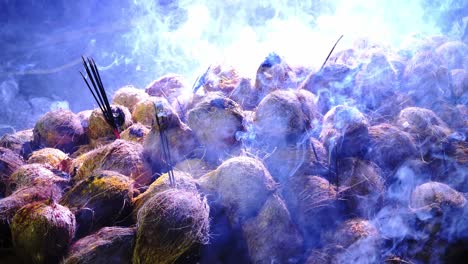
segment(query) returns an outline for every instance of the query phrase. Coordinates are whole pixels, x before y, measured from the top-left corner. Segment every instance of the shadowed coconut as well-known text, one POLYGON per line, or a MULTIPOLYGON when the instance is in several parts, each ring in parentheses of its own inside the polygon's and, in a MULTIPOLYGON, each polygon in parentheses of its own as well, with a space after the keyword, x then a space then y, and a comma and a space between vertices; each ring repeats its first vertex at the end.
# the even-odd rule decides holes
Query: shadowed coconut
MULTIPOLYGON (((97 140, 100 138, 109 139, 115 139, 114 130, 106 121, 102 112, 99 108, 94 109, 89 118, 88 136, 92 141, 97 140)), ((132 123, 132 119, 131 115, 129 111, 125 106, 119 105, 111 105, 112 112, 115 117, 116 125, 120 131, 122 131, 129 127, 132 123)))
POLYGON ((192 247, 198 244, 204 244, 208 242, 209 226, 209 208, 207 202, 196 193, 188 191, 176 189, 171 189, 158 193, 148 200, 138 213, 137 234, 133 258, 133 264, 148 263, 174 263, 178 258, 192 247))
POLYGON ((109 227, 104 227, 97 232, 81 239, 74 243, 65 259, 63 260, 62 264, 82 264, 101 263, 126 264, 131 263, 136 232, 135 228, 109 227))
POLYGON ((24 162, 16 153, 11 150, 6 148, 0 147, 0 199, 4 197, 5 193, 11 174, 18 169, 24 164, 24 162))
POLYGON ((85 140, 85 133, 78 116, 67 110, 58 110, 45 113, 36 123, 33 131, 34 137, 34 144, 41 147, 50 147, 59 149, 66 153, 71 153, 77 149, 79 145, 83 144, 85 140))
POLYGON ((129 217, 132 210, 133 185, 133 181, 127 177, 116 172, 104 171, 95 171, 91 176, 84 180, 79 182, 64 194, 60 201, 61 204, 70 208, 74 213, 76 217, 78 226, 76 237, 82 237, 104 226, 110 226, 127 217, 129 217))
POLYGON ((243 112, 239 105, 235 102, 218 94, 208 94, 189 111, 187 115, 187 124, 192 129, 204 151, 203 158, 211 163, 218 164, 220 160, 224 160, 225 158, 239 153, 241 144, 236 138, 236 134, 240 131, 244 131, 243 122, 243 112))
POLYGON ((33 140, 33 129, 19 131, 13 134, 7 134, 3 135, 0 139, 0 147, 8 148, 17 154, 23 157, 23 158, 27 158, 32 151, 34 147, 32 142, 33 140))
POLYGON ((142 144, 149 133, 151 131, 147 127, 142 124, 138 123, 135 123, 129 127, 121 133, 121 138, 128 141, 131 141, 142 144))
POLYGON ((82 155, 74 161, 74 166, 77 167, 76 172, 74 176, 74 180, 78 181, 86 178, 96 169, 116 171, 134 180, 137 188, 149 185, 152 179, 152 174, 150 169, 144 161, 143 154, 143 148, 140 144, 123 140, 116 140, 110 144, 104 146, 82 155))
POLYGON ((59 169, 61 168, 61 164, 68 159, 68 155, 62 152, 61 150, 52 148, 42 148, 44 149, 37 150, 32 153, 27 162, 30 164, 35 163, 52 166, 50 167, 54 168, 59 169))
POLYGON ((292 221, 288 210, 282 199, 277 195, 273 193, 266 201, 256 217, 248 219, 242 226, 242 230, 248 247, 251 263, 297 263, 301 260, 303 252, 303 238, 292 221))
POLYGON ((122 87, 115 92, 113 97, 112 104, 120 105, 124 106, 131 112, 132 112, 136 104, 141 101, 147 98, 149 96, 148 95, 143 89, 139 89, 133 86, 130 85, 122 87))
POLYGON ((201 159, 187 159, 176 164, 175 168, 173 169, 178 170, 186 173, 190 175, 195 179, 198 179, 204 175, 214 170, 215 169, 213 166, 201 159))
POLYGON ((74 235, 75 229, 75 218, 68 208, 62 206, 52 201, 45 202, 47 203, 38 202, 27 205, 20 209, 13 218, 11 228, 13 243, 16 253, 20 256, 28 263, 58 263, 66 252, 74 235))
POLYGON ((243 110, 252 110, 256 107, 258 100, 256 91, 255 91, 251 81, 249 78, 241 78, 239 82, 233 91, 229 94, 228 95, 229 98, 236 102, 241 106, 243 110))
POLYGON ((452 86, 453 96, 457 99, 459 103, 464 103, 466 104, 468 100, 468 93, 467 89, 468 85, 468 74, 467 70, 463 69, 456 69, 451 71, 452 86))

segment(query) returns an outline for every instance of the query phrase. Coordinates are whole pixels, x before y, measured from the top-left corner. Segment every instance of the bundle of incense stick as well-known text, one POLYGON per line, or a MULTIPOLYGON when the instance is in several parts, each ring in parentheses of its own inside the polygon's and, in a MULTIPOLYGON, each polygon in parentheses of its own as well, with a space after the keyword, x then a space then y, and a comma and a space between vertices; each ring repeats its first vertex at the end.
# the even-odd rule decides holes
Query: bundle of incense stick
POLYGON ((175 188, 175 179, 173 170, 173 166, 171 158, 169 143, 168 139, 162 124, 163 124, 163 120, 166 115, 164 111, 163 106, 159 101, 154 104, 155 108, 156 118, 156 123, 158 127, 160 138, 162 150, 162 154, 167 166, 170 185, 175 188))
POLYGON ((87 75, 91 82, 92 88, 82 72, 80 72, 81 75, 86 84, 103 114, 106 121, 113 129, 114 134, 117 139, 121 138, 118 126, 116 121, 116 117, 113 113, 105 90, 97 67, 95 61, 91 58, 86 58, 82 57, 84 67, 86 71, 87 75))

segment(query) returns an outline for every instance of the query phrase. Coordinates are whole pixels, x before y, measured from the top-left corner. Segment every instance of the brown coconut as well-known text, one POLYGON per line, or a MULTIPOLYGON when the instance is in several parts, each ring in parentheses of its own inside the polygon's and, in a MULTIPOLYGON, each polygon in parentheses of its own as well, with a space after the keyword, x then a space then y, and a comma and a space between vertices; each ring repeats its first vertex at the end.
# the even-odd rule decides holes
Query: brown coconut
POLYGON ((171 189, 158 193, 145 203, 145 204, 138 213, 137 234, 133 257, 133 263, 137 264, 144 263, 173 263, 183 254, 196 245, 205 244, 208 242, 209 227, 209 207, 206 201, 198 193, 176 189, 171 189))
POLYGON ((465 108, 464 110, 463 107, 458 107, 448 102, 444 101, 437 101, 433 103, 431 108, 438 117, 445 122, 450 129, 463 133, 468 132, 468 120, 466 117, 467 113, 465 108))
POLYGON ((89 120, 93 111, 94 110, 83 110, 85 111, 78 112, 77 115, 80 121, 86 135, 87 134, 88 136, 89 130, 89 120))
POLYGON ((340 158, 345 157, 361 157, 366 154, 369 143, 369 136, 368 132, 369 126, 367 118, 357 109, 353 107, 343 105, 339 105, 332 108, 324 117, 322 130, 320 134, 320 138, 326 148, 332 157, 340 158))
POLYGON ((349 66, 342 64, 329 64, 319 71, 312 71, 307 77, 300 85, 299 88, 307 90, 315 94, 319 94, 319 90, 327 90, 331 93, 335 95, 349 95, 353 86, 352 77, 354 69, 349 66))
POLYGON ((66 252, 70 244, 75 232, 75 218, 68 208, 62 206, 52 201, 45 202, 47 203, 38 202, 27 205, 20 209, 13 218, 11 228, 13 243, 16 253, 29 263, 58 263, 66 252))
POLYGON ((187 159, 180 162, 175 165, 174 169, 177 170, 184 172, 190 175, 195 179, 198 179, 204 175, 212 171, 216 168, 205 161, 201 159, 187 159))
POLYGON ((19 131, 13 134, 7 134, 3 135, 0 139, 0 147, 7 148, 11 150, 17 154, 22 156, 23 158, 27 158, 32 151, 34 147, 32 142, 33 140, 33 129, 28 129, 30 130, 25 130, 19 131))
POLYGON ((127 177, 118 173, 109 171, 95 171, 91 176, 84 180, 79 182, 64 194, 60 201, 61 204, 70 208, 75 215, 77 220, 77 237, 82 237, 104 226, 111 226, 126 218, 130 219, 130 214, 132 209, 133 187, 133 181, 127 177))
POLYGON ((437 55, 442 59, 443 66, 451 70, 454 69, 464 69, 464 62, 465 56, 468 52, 468 48, 466 44, 460 41, 449 41, 451 42, 446 42, 438 47, 436 50, 437 55))
POLYGON ((382 123, 382 124, 370 127, 369 132, 370 142, 367 157, 385 171, 390 172, 399 167, 404 162, 409 159, 416 158, 418 155, 417 150, 412 138, 409 134, 390 124, 382 123))
MULTIPOLYGON (((106 139, 115 139, 114 129, 109 125, 105 119, 103 114, 100 108, 94 109, 89 118, 88 137, 93 141, 97 140, 101 138, 106 139)), ((131 125, 132 125, 132 117, 129 111, 125 106, 119 105, 111 105, 112 112, 115 118, 117 127, 120 133, 131 125)))
POLYGON ((6 148, 0 147, 0 198, 3 198, 5 196, 6 186, 8 185, 9 179, 12 173, 21 167, 24 163, 24 162, 16 153, 11 150, 6 148))
POLYGON ((225 65, 213 65, 209 67, 206 73, 203 77, 202 83, 203 87, 206 92, 221 92, 225 97, 232 93, 235 88, 240 84, 241 78, 238 72, 234 67, 225 65))
POLYGON ((143 89, 139 89, 131 85, 128 85, 121 88, 120 88, 115 92, 113 97, 112 104, 120 105, 124 106, 131 112, 132 112, 136 104, 141 101, 147 98, 149 96, 148 95, 143 89))
POLYGON ((468 72, 464 69, 456 69, 451 71, 452 87, 453 96, 459 100, 459 102, 462 102, 463 98, 464 97, 465 97, 465 101, 468 94, 468 72))
POLYGON ((145 89, 146 93, 152 96, 158 97, 162 97, 166 99, 171 103, 177 100, 177 99, 182 93, 185 88, 183 76, 172 74, 168 74, 150 83, 145 89))
POLYGON ((169 120, 172 124, 172 122, 176 123, 179 122, 177 114, 175 114, 175 111, 165 98, 161 97, 149 97, 137 103, 132 113, 132 117, 134 121, 142 124, 150 128, 154 125, 156 125, 156 111, 155 104, 161 105, 170 115, 171 119, 175 120, 169 120))
POLYGON ((215 164, 229 156, 240 153, 241 142, 236 139, 236 133, 244 131, 243 122, 243 112, 239 105, 233 101, 217 94, 211 94, 206 96, 203 100, 196 104, 187 114, 187 124, 192 129, 203 149, 204 154, 203 159, 215 164))
POLYGON ((149 185, 152 180, 152 172, 145 162, 143 155, 143 148, 140 144, 123 140, 117 140, 109 144, 87 153, 76 159, 74 165, 76 168, 76 173, 74 176, 74 180, 78 181, 87 178, 96 169, 116 171, 134 180, 137 188, 149 185))
POLYGON ((95 233, 76 241, 70 249, 66 257, 62 263, 65 264, 78 264, 101 263, 126 264, 131 263, 136 232, 135 228, 113 227, 104 227, 95 233))
POLYGON ((246 240, 251 263, 297 263, 301 260, 303 252, 303 239, 301 234, 293 223, 288 210, 283 200, 277 195, 273 193, 265 202, 262 208, 259 212, 257 216, 247 220, 242 226, 243 234, 246 240))
POLYGON ((71 153, 77 149, 79 145, 83 144, 85 141, 85 135, 84 130, 78 117, 73 113, 67 110, 57 110, 46 113, 38 120, 33 130, 34 138, 34 144, 41 147, 50 147, 59 149, 66 153, 71 153))
POLYGON ((298 83, 296 83, 295 79, 295 73, 292 67, 291 67, 278 55, 274 53, 270 53, 261 64, 257 70, 255 82, 254 86, 260 101, 266 95, 271 92, 278 89, 282 89, 297 88, 298 83))
POLYGON ((144 142, 145 138, 149 133, 150 131, 151 130, 142 124, 138 123, 135 123, 129 127, 121 133, 121 138, 128 141, 131 141, 142 144, 144 142))
POLYGON ((237 85, 232 91, 232 92, 228 94, 228 97, 239 104, 244 110, 253 110, 256 106, 258 102, 257 94, 252 84, 252 81, 248 78, 241 78, 237 85))
POLYGON ((44 149, 37 150, 32 153, 27 162, 30 164, 36 163, 50 166, 50 167, 58 169, 62 168, 62 164, 67 160, 69 159, 68 155, 61 151, 61 150, 53 148, 42 148, 44 149))
POLYGON ((201 178, 199 183, 204 190, 208 192, 213 192, 218 195, 220 204, 226 208, 229 219, 234 225, 248 218, 255 216, 259 212, 270 195, 277 189, 277 185, 261 161, 250 157, 239 156, 225 161, 214 171, 205 175, 201 178))

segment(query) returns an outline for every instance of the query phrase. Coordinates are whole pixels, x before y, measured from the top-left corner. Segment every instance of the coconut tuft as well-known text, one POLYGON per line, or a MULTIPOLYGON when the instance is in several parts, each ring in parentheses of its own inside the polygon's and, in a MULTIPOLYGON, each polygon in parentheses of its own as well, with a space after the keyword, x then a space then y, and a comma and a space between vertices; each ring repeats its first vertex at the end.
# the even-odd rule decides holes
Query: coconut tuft
POLYGON ((205 244, 209 241, 209 207, 205 199, 203 199, 196 193, 188 191, 176 189, 170 189, 165 191, 158 193, 148 200, 138 213, 137 232, 135 247, 133 255, 133 263, 137 264, 144 263, 173 263, 183 254, 196 245, 205 244))
MULTIPOLYGON (((109 125, 103 115, 101 109, 98 108, 94 109, 89 118, 88 137, 93 141, 100 139, 115 139, 114 128, 109 125)), ((132 119, 131 115, 129 111, 125 106, 119 105, 111 105, 112 113, 115 117, 116 121, 116 125, 119 131, 122 131, 129 127, 132 123, 132 119)))
POLYGON ((112 104, 120 105, 124 106, 131 112, 132 112, 136 104, 141 101, 147 98, 148 94, 143 90, 135 87, 131 85, 128 85, 118 89, 114 94, 112 102, 112 104))

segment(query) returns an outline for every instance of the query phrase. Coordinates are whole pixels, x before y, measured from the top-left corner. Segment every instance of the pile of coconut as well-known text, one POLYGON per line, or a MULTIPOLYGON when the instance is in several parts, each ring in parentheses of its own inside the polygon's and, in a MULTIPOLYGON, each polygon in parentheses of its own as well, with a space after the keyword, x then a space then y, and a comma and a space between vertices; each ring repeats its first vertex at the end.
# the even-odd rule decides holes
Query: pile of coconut
POLYGON ((291 66, 279 55, 271 54, 261 63, 254 80, 243 76, 234 68, 223 65, 212 65, 199 81, 196 92, 190 93, 182 76, 168 75, 154 81, 143 90, 128 85, 116 91, 111 102, 112 113, 119 117, 116 134, 99 108, 76 113, 65 110, 50 111, 40 118, 33 129, 3 136, 0 141, 0 263, 349 263, 451 263, 466 260, 468 249, 468 207, 466 197, 468 190, 468 144, 466 139, 468 108, 468 49, 466 44, 443 37, 422 37, 401 51, 363 39, 348 49, 335 53, 321 70, 291 66))

